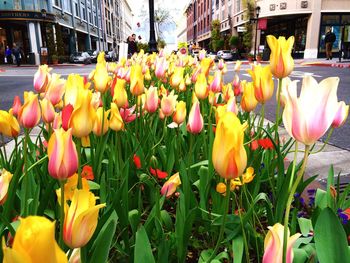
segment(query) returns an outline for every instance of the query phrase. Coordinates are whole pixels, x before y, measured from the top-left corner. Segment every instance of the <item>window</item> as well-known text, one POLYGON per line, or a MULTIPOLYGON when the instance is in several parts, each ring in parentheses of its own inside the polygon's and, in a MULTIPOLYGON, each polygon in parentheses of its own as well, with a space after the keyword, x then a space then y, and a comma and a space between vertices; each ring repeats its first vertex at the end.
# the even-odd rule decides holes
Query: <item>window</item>
POLYGON ((27 10, 34 10, 34 4, 33 0, 27 0, 25 1, 24 2, 24 9, 27 10))
POLYGON ((88 8, 88 14, 89 22, 91 25, 93 21, 92 16, 91 10, 92 9, 88 8))
POLYGON ((62 2, 63 6, 63 10, 68 12, 71 13, 71 11, 70 0, 63 0, 62 2))
POLYGON ((21 10, 22 9, 21 4, 21 0, 14 0, 14 9, 17 10, 21 10))
POLYGON ((84 20, 86 20, 85 5, 84 3, 81 3, 81 16, 80 17, 84 20))
POLYGON ((236 8, 236 12, 242 11, 241 10, 241 0, 236 0, 236 6, 235 4, 236 8))
POLYGON ((62 7, 60 5, 60 1, 58 0, 52 0, 53 5, 57 6, 58 7, 62 7))
POLYGON ((93 12, 93 21, 95 26, 97 26, 97 21, 96 14, 97 13, 93 12))
POLYGON ((73 5, 74 11, 74 15, 79 17, 79 9, 78 2, 74 1, 73 5))

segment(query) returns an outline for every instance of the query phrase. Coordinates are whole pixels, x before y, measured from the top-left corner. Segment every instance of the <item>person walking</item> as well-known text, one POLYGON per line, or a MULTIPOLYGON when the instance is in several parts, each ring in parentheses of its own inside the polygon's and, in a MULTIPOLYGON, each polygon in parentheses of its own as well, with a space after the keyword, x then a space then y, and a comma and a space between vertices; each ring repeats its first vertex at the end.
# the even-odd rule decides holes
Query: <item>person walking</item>
POLYGON ((332 58, 332 53, 333 43, 335 42, 336 38, 335 34, 331 31, 331 28, 329 28, 328 31, 325 36, 326 53, 326 60, 331 60, 332 58))
POLYGON ((20 66, 21 60, 21 52, 19 47, 17 47, 16 43, 13 43, 13 45, 12 52, 15 57, 16 63, 18 68, 20 66))
POLYGON ((10 64, 12 64, 12 57, 11 54, 12 56, 11 48, 10 50, 9 46, 6 46, 5 55, 5 63, 10 64))
POLYGON ((130 58, 136 51, 137 53, 137 44, 135 40, 137 35, 133 34, 132 35, 128 37, 127 41, 128 47, 128 58, 130 58))

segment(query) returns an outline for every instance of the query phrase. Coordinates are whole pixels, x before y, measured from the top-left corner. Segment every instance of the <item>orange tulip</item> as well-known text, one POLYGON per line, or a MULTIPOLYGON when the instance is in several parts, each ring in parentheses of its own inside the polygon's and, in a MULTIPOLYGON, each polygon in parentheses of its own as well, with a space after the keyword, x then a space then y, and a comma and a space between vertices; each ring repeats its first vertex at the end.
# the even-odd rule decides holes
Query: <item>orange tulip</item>
POLYGON ((33 82, 35 91, 39 93, 41 93, 45 92, 48 86, 51 77, 49 72, 50 72, 52 68, 49 68, 48 65, 40 65, 36 73, 34 75, 34 80, 33 82))
POLYGON ((251 76, 253 80, 254 88, 254 92, 256 100, 261 103, 265 103, 267 101, 272 97, 274 89, 274 83, 272 78, 272 74, 269 66, 263 67, 260 65, 256 65, 253 70, 248 70, 248 71, 251 76))
POLYGON ((115 131, 119 131, 124 129, 124 123, 119 111, 119 110, 116 104, 115 103, 111 103, 111 107, 110 112, 111 114, 109 124, 110 128, 115 131))
POLYGON ((55 222, 52 222, 45 217, 37 216, 29 216, 26 218, 21 218, 20 221, 21 222, 16 232, 12 248, 6 247, 3 243, 4 261, 2 262, 11 263, 28 263, 33 262, 64 263, 68 263, 67 257, 57 244, 55 238, 55 222))
POLYGON ((74 143, 72 139, 72 130, 65 131, 61 128, 53 131, 55 132, 52 134, 48 144, 48 155, 49 159, 48 168, 49 174, 54 178, 61 180, 67 179, 75 173, 78 167, 78 157, 76 148, 74 143))
POLYGON ((22 106, 21 101, 19 97, 20 96, 15 96, 14 99, 12 107, 12 112, 14 116, 18 116, 18 114, 20 110, 20 109, 22 106))
POLYGON ((144 77, 142 73, 142 68, 139 64, 135 64, 131 66, 130 79, 130 90, 133 95, 137 96, 141 95, 144 91, 144 77))
POLYGON ((17 137, 20 131, 20 127, 18 122, 16 118, 12 115, 12 111, 11 110, 8 112, 1 110, 0 111, 0 133, 4 134, 5 136, 12 137, 17 137))
POLYGON ((26 128, 32 128, 36 126, 39 123, 41 115, 39 103, 38 99, 38 95, 36 95, 32 92, 24 92, 24 103, 20 110, 18 115, 21 125, 26 128))
POLYGON ((100 209, 107 205, 103 204, 95 205, 96 201, 94 194, 85 189, 78 190, 76 189, 73 196, 72 201, 65 215, 63 234, 63 238, 65 243, 71 248, 77 248, 85 246, 91 238, 96 228, 98 221, 98 213, 100 209))
POLYGON ((270 61, 270 65, 272 74, 277 78, 283 78, 288 76, 292 71, 294 67, 294 61, 291 55, 291 53, 294 43, 294 36, 289 37, 287 41, 284 36, 277 39, 272 35, 268 35, 266 38, 268 44, 271 50, 270 61))
POLYGON ((247 155, 243 144, 244 136, 244 130, 242 125, 239 120, 233 112, 227 112, 220 117, 216 130, 215 139, 214 139, 212 156, 213 166, 220 176, 226 179, 233 179, 238 177, 242 175, 246 167, 247 163, 247 155))

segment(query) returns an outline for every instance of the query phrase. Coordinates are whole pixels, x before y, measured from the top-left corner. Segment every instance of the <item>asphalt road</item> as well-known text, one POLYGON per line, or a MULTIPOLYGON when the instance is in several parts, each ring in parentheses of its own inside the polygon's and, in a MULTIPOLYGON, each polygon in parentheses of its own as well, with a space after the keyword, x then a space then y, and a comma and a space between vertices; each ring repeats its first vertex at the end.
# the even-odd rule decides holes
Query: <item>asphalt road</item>
MULTIPOLYGON (((23 91, 33 89, 33 76, 37 68, 23 68, 12 68, 0 73, 0 109, 8 110, 12 105, 14 96, 19 95, 23 100, 23 91)), ((299 66, 297 65, 291 76, 292 79, 297 79, 301 80, 304 73, 311 74, 319 81, 327 77, 336 76, 340 77, 340 83, 338 89, 338 100, 344 100, 348 105, 350 102, 350 70, 343 68, 299 66)), ((350 120, 348 120, 341 128, 335 129, 329 143, 338 147, 350 150, 350 120)), ((95 65, 89 65, 87 66, 79 67, 75 66, 69 67, 56 68, 52 71, 65 77, 74 72, 83 75, 88 75, 95 65)), ((266 105, 266 118, 270 120, 274 120, 276 103, 274 99, 271 99, 266 105)), ((228 71, 224 78, 225 83, 232 81, 234 76, 233 67, 231 63, 228 67, 228 71)), ((250 67, 247 65, 243 65, 240 74, 240 78, 251 81, 250 77, 245 71, 250 67)))

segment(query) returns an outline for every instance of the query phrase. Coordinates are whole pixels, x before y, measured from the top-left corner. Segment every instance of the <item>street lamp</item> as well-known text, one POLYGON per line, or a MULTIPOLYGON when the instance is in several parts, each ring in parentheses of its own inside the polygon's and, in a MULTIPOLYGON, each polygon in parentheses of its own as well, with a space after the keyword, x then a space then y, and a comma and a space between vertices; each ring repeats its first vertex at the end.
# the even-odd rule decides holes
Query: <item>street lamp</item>
POLYGON ((150 53, 157 52, 157 42, 155 37, 154 20, 154 0, 149 0, 149 8, 150 26, 150 32, 149 47, 149 51, 150 53))
POLYGON ((257 40, 257 36, 258 26, 258 22, 260 10, 260 6, 257 6, 255 9, 256 13, 255 11, 256 17, 251 19, 250 20, 250 21, 255 23, 256 24, 255 29, 255 34, 254 51, 254 61, 256 61, 256 56, 257 40))

